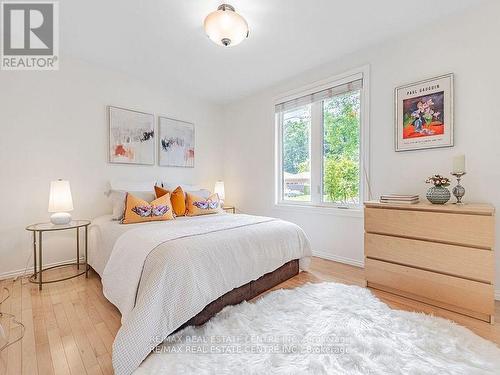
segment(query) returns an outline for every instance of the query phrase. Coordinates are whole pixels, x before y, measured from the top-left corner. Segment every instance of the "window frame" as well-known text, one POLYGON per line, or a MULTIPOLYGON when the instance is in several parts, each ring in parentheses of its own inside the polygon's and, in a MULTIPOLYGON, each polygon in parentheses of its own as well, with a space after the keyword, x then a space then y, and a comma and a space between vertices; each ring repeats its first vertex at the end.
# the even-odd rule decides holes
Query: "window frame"
POLYGON ((317 209, 334 213, 342 212, 342 216, 346 216, 348 210, 356 216, 362 209, 364 201, 370 199, 369 176, 369 89, 369 66, 367 65, 349 71, 287 92, 274 98, 273 106, 275 137, 275 206, 280 208, 309 209, 317 209), (310 160, 311 178, 311 202, 284 200, 282 194, 284 186, 282 165, 283 157, 283 123, 282 118, 283 112, 275 113, 275 105, 326 89, 354 81, 362 78, 363 83, 360 93, 360 158, 359 204, 344 204, 337 202, 323 202, 324 187, 323 180, 324 170, 323 139, 324 135, 323 102, 319 101, 311 104, 310 160), (320 126, 313 126, 318 121, 320 122, 320 126))

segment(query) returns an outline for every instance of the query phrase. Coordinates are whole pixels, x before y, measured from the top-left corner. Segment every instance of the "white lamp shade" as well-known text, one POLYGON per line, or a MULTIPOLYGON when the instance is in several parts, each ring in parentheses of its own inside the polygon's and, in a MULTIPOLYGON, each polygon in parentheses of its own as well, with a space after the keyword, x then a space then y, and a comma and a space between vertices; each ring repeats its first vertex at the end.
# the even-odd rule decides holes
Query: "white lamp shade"
POLYGON ((218 195, 221 200, 225 200, 225 193, 224 182, 222 181, 217 181, 215 184, 214 189, 214 193, 218 195))
POLYGON ((215 43, 222 46, 234 46, 242 42, 246 38, 248 37, 249 32, 248 25, 245 19, 233 10, 227 7, 225 10, 218 10, 211 13, 205 18, 204 26, 207 36, 215 43))
POLYGON ((73 204, 69 181, 57 180, 57 181, 51 181, 50 188, 49 203, 48 212, 55 213, 73 211, 73 204))

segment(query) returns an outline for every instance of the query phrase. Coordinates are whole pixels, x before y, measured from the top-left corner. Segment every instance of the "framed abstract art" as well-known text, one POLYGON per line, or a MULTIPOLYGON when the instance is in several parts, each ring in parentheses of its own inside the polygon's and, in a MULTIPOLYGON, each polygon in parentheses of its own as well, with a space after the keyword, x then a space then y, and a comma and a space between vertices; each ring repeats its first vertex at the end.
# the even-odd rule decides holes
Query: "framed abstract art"
POLYGON ((453 74, 445 75, 398 87, 395 90, 395 151, 403 151, 447 147, 453 146, 453 74))
POLYGON ((109 134, 109 162, 121 164, 134 164, 155 165, 155 126, 154 115, 112 106, 108 106, 109 134))
POLYGON ((178 167, 194 167, 195 147, 195 133, 194 124, 164 117, 159 117, 159 166, 178 167))

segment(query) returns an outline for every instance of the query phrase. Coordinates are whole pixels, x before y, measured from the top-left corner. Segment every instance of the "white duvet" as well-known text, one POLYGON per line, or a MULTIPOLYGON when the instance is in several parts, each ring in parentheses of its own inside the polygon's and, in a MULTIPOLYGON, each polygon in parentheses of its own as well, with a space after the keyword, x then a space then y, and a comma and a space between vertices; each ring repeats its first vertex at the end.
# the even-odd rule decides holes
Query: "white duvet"
MULTIPOLYGON (((113 366, 117 374, 130 374, 135 370, 153 348, 184 323, 197 314, 208 304, 228 292, 278 268, 290 260, 299 259, 301 269, 307 267, 311 253, 309 243, 302 230, 294 224, 276 219, 246 215, 221 214, 187 219, 125 226, 101 223, 93 231, 101 232, 101 248, 109 249, 109 244, 115 240, 109 259, 101 273, 105 296, 122 312, 122 325, 115 339, 113 347, 113 366), (112 228, 110 237, 103 235, 106 225, 112 228)), ((102 269, 104 255, 91 253, 90 260, 102 269)))

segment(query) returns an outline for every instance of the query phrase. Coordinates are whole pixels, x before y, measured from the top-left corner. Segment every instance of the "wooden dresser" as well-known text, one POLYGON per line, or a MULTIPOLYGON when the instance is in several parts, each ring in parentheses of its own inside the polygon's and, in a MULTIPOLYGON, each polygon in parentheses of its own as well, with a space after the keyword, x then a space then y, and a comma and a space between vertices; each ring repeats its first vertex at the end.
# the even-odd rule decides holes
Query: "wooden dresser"
POLYGON ((494 306, 494 207, 488 204, 436 205, 422 203, 411 205, 386 204, 375 201, 365 202, 365 272, 368 287, 381 290, 476 318, 493 324, 494 306))

